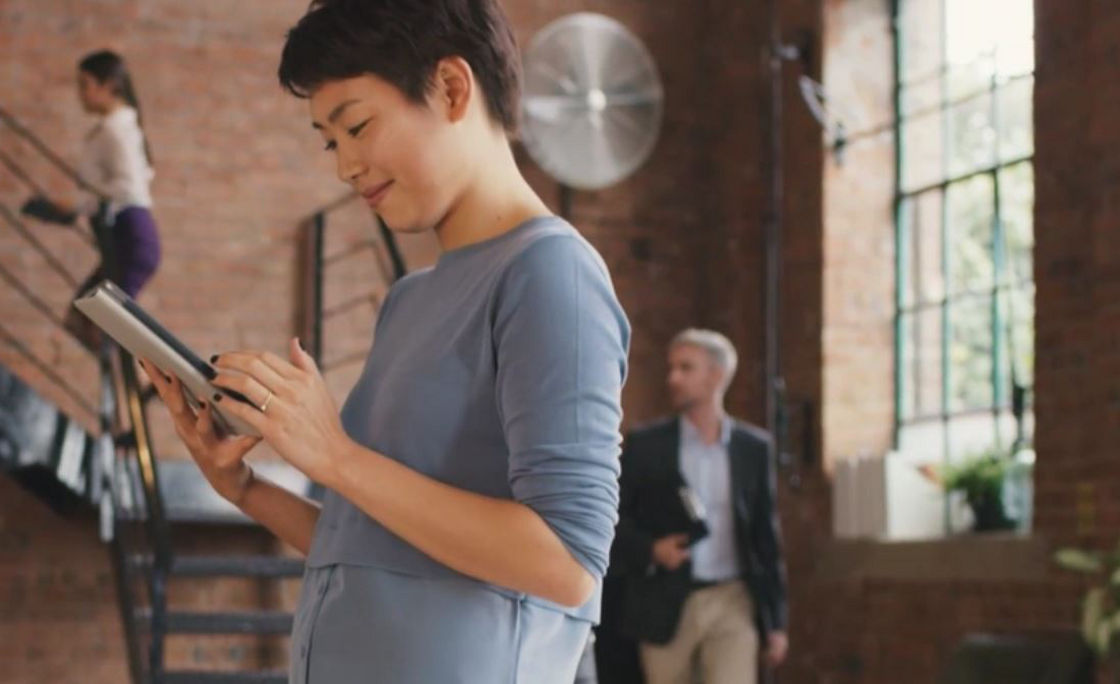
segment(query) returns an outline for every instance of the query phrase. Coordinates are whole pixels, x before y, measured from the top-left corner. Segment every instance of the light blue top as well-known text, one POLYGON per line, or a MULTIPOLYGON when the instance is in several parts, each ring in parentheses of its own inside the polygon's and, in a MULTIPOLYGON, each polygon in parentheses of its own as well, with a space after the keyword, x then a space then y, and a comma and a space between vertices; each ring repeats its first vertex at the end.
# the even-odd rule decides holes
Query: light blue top
MULTIPOLYGON (((552 216, 530 221, 496 238, 445 253, 435 267, 409 275, 392 287, 379 316, 373 347, 361 375, 342 410, 342 422, 351 439, 439 481, 488 496, 519 501, 537 512, 574 556, 598 580, 604 575, 617 516, 621 410, 620 403, 630 331, 600 256, 569 224, 552 216)), ((312 541, 305 584, 293 636, 293 682, 525 682, 570 682, 591 623, 599 618, 599 591, 581 607, 569 608, 467 577, 423 554, 334 492, 328 492, 312 541)))
POLYGON ((691 553, 693 579, 705 581, 723 581, 741 576, 735 538, 735 524, 732 502, 729 449, 732 426, 731 419, 725 416, 722 421, 719 441, 710 444, 705 442, 694 425, 683 415, 680 419, 680 459, 682 476, 704 505, 706 522, 709 528, 709 535, 692 546, 691 553))

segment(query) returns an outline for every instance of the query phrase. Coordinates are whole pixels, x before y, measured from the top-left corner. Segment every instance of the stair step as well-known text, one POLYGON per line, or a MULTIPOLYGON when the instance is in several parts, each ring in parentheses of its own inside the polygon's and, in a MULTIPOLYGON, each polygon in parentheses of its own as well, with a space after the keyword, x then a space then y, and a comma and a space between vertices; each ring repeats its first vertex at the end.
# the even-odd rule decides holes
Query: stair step
POLYGON ((158 680, 163 684, 288 684, 288 674, 282 671, 242 672, 208 671, 166 671, 158 680))
MULTIPOLYGON (((302 576, 305 562, 299 558, 277 556, 257 555, 199 556, 176 556, 172 561, 171 575, 178 577, 214 577, 219 576, 291 578, 298 578, 302 576)), ((133 568, 148 569, 152 563, 152 556, 149 554, 133 555, 132 560, 133 568)))
MULTIPOLYGON (((189 612, 172 611, 167 614, 167 631, 171 634, 273 634, 284 635, 290 633, 292 626, 293 614, 285 612, 265 611, 237 613, 189 612)), ((138 611, 138 617, 150 624, 150 610, 138 611)))

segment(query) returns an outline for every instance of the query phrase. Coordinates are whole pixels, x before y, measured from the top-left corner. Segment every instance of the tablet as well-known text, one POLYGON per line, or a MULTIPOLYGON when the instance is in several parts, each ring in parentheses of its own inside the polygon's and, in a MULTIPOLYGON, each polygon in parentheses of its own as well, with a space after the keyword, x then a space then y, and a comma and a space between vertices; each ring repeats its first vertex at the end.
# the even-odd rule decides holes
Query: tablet
MULTIPOLYGON (((247 399, 239 393, 214 386, 211 382, 217 372, 162 326, 110 280, 104 280, 75 300, 74 306, 101 329, 135 357, 148 360, 163 372, 179 377, 187 401, 196 409, 200 406, 199 397, 208 398, 216 392, 251 405, 247 399)), ((243 435, 260 436, 256 429, 234 416, 222 412, 218 405, 211 401, 215 424, 221 433, 243 435)))

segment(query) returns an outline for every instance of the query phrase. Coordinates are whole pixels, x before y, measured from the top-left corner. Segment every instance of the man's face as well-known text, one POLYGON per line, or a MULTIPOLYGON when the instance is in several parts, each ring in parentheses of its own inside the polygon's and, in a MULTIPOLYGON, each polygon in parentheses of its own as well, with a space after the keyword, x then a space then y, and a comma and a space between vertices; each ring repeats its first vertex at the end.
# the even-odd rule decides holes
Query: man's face
POLYGON ((679 412, 684 412, 695 406, 715 399, 723 391, 724 372, 716 363, 711 354, 702 348, 689 344, 679 344, 671 347, 668 356, 669 371, 667 382, 674 408, 679 412))

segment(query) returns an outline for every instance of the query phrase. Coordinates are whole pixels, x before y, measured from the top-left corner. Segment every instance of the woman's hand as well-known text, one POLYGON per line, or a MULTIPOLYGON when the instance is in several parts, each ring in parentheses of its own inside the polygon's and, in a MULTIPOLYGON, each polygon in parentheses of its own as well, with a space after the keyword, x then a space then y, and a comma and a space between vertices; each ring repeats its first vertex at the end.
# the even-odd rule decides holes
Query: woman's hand
POLYGON ((42 196, 36 195, 24 203, 21 208, 21 214, 31 216, 43 221, 63 225, 71 225, 76 221, 78 216, 75 206, 59 201, 54 201, 42 196))
POLYGON ((261 438, 245 436, 227 437, 220 436, 215 432, 211 403, 203 400, 201 409, 196 413, 187 402, 179 378, 165 376, 159 369, 142 359, 141 364, 171 414, 176 431, 206 478, 218 493, 236 506, 252 478, 252 471, 242 458, 259 442, 261 438))
POLYGON ((339 459, 345 457, 352 443, 343 429, 337 407, 313 359, 293 337, 289 346, 290 363, 269 352, 246 351, 225 353, 210 359, 219 372, 212 382, 216 386, 238 392, 251 402, 253 406, 229 397, 216 394, 211 398, 220 404, 222 411, 243 420, 258 430, 266 441, 279 455, 314 481, 329 486, 337 476, 339 459))

